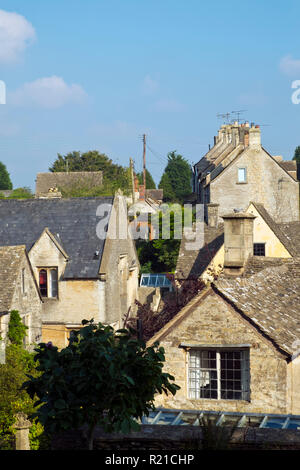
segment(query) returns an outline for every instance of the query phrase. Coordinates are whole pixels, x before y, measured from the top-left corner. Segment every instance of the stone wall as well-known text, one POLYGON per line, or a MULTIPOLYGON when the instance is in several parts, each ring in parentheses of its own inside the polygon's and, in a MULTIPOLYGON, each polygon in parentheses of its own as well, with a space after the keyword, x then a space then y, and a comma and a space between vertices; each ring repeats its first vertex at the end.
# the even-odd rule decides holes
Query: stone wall
MULTIPOLYGON (((202 441, 206 446, 207 444, 203 438, 203 432, 201 426, 196 426, 142 425, 140 431, 131 433, 126 435, 120 434, 107 434, 103 432, 102 428, 98 427, 95 434, 94 447, 95 450, 109 451, 131 451, 129 452, 171 450, 175 452, 201 449, 202 441)), ((266 429, 252 428, 247 427, 245 428, 236 428, 232 434, 228 429, 229 438, 225 439, 225 448, 231 449, 250 450, 268 450, 300 450, 300 432, 296 430, 266 429)), ((78 430, 57 435, 52 440, 51 450, 77 450, 86 448, 86 444, 83 438, 82 431, 78 430)), ((224 430, 226 434, 226 427, 224 430)))
POLYGON ((219 216, 229 213, 235 208, 246 210, 251 201, 263 204, 267 210, 277 223, 283 222, 299 220, 299 183, 286 173, 278 163, 260 147, 248 147, 236 161, 234 161, 219 175, 210 183, 210 190, 211 198, 210 202, 220 204, 219 216), (238 168, 247 168, 247 183, 238 183, 238 168))
POLYGON ((18 310, 19 313, 24 323, 28 328, 26 337, 25 338, 25 343, 29 348, 32 343, 36 343, 40 341, 42 336, 42 302, 39 295, 30 266, 26 256, 24 255, 20 269, 19 275, 16 277, 14 294, 10 310, 18 310), (25 289, 23 293, 22 278, 22 271, 24 268, 24 285, 25 289))

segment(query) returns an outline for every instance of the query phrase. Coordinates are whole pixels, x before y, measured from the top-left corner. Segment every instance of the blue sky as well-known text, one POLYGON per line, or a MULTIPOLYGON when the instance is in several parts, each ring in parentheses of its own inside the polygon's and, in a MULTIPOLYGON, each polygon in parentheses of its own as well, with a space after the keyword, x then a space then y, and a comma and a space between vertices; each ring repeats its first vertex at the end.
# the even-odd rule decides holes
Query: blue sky
POLYGON ((216 114, 246 109, 241 118, 262 125, 262 145, 272 154, 291 159, 296 146, 300 144, 300 106, 291 102, 293 80, 300 80, 300 4, 296 1, 277 2, 266 0, 237 1, 155 0, 148 1, 124 0, 2 0, 0 8, 0 79, 6 83, 7 103, 0 106, 0 161, 5 163, 15 187, 28 186, 34 189, 36 173, 48 170, 58 153, 64 154, 73 150, 85 151, 95 149, 105 153, 115 162, 126 166, 132 156, 137 172, 142 168, 142 133, 147 135, 147 166, 158 184, 166 162, 167 153, 175 149, 191 163, 198 161, 207 149, 222 122, 216 114))

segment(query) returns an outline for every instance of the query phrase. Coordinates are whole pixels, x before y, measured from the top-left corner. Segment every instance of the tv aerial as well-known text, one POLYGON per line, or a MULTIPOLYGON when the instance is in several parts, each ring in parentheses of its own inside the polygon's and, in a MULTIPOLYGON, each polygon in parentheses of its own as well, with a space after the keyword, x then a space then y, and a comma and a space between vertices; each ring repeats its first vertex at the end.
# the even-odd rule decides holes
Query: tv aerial
POLYGON ((229 112, 225 113, 219 113, 218 112, 217 117, 220 118, 224 119, 224 124, 225 122, 225 118, 227 122, 226 121, 227 125, 229 122, 229 118, 231 113, 227 113, 229 112))
POLYGON ((247 111, 248 110, 238 110, 236 111, 232 111, 231 114, 236 115, 236 118, 233 120, 236 120, 239 124, 240 120, 240 114, 241 114, 247 111))

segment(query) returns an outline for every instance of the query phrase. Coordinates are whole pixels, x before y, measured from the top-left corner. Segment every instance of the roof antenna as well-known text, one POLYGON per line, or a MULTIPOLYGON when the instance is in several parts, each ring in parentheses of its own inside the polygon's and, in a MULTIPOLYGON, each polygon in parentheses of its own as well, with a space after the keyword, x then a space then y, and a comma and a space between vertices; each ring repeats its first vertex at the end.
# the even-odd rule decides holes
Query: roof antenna
POLYGON ((230 112, 233 114, 237 114, 235 115, 237 116, 235 120, 238 122, 239 125, 240 119, 240 114, 241 114, 247 111, 248 110, 237 110, 239 111, 234 111, 230 112))

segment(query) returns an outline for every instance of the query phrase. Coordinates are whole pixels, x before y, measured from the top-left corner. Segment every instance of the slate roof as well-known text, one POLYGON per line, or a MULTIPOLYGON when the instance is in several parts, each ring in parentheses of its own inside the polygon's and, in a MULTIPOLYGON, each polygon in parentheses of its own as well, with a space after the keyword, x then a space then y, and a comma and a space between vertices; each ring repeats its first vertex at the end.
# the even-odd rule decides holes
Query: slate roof
POLYGON ((49 199, 5 200, 0 200, 0 246, 19 245, 25 245, 28 253, 43 231, 47 227, 65 249, 69 257, 64 276, 66 279, 97 278, 103 252, 105 240, 98 239, 96 231, 96 227, 101 219, 96 213, 98 207, 103 204, 113 204, 113 197, 93 197, 89 198, 49 199), (99 257, 95 256, 95 251, 99 251, 99 257))
MULTIPOLYGON (((265 265, 271 260, 256 260, 257 264, 261 263, 261 269, 256 272, 250 272, 248 265, 246 275, 234 278, 228 277, 224 274, 219 277, 212 285, 228 300, 247 318, 258 327, 261 332, 267 336, 283 351, 290 355, 295 354, 299 348, 295 342, 300 340, 300 258, 292 258, 283 260, 273 261, 274 265, 270 266, 265 265)), ((253 259, 249 259, 249 264, 253 263, 253 259)))
POLYGON ((20 268, 22 260, 25 255, 25 245, 21 246, 12 246, 0 247, 0 290, 1 294, 0 299, 0 314, 6 312, 10 309, 13 298, 14 293, 16 284, 16 279, 20 274, 20 268))
POLYGON ((197 248, 192 250, 188 249, 188 244, 192 242, 186 237, 182 237, 177 263, 175 273, 175 279, 192 279, 199 278, 203 273, 214 257, 217 252, 222 246, 224 243, 224 224, 219 224, 217 228, 211 227, 204 223, 204 245, 200 250, 197 248))

